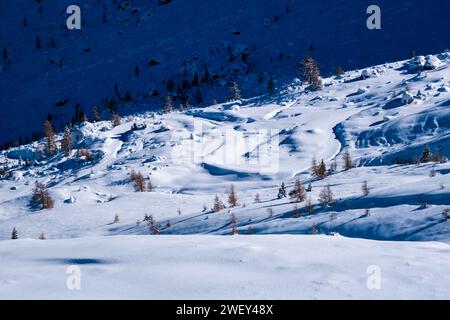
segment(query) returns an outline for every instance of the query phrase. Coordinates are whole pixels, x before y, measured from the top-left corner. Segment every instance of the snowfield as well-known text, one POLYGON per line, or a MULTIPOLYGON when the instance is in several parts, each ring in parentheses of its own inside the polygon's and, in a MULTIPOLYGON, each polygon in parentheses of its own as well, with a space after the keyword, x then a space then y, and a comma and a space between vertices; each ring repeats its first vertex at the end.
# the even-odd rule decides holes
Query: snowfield
POLYGON ((80 124, 72 129, 73 151, 67 158, 62 152, 46 157, 44 140, 0 152, 0 166, 5 174, 0 179, 0 298, 262 298, 311 299, 450 298, 448 267, 450 235, 450 165, 448 161, 450 144, 450 52, 380 65, 324 79, 324 89, 311 93, 296 80, 273 96, 262 96, 166 114, 146 112, 122 118, 121 124, 115 127, 108 121, 80 124), (54 209, 39 210, 29 205, 35 180, 44 184, 55 201, 54 209), (277 196, 283 181, 289 193, 297 180, 312 188, 306 194, 312 205, 277 196), (83 289, 71 292, 65 287, 66 267, 77 264, 83 271, 83 289), (153 192, 135 192, 129 177, 132 170, 140 172, 154 187, 153 192), (366 284, 370 265, 381 270, 381 290, 369 290, 366 284), (311 159, 323 160, 329 171, 324 180, 312 176, 311 159), (319 204, 319 196, 326 186, 330 186, 335 202, 327 206, 319 204), (239 204, 234 207, 227 205, 227 192, 232 184, 235 188, 239 204), (342 155, 350 151, 353 168, 345 171, 342 155), (215 195, 227 206, 223 210, 212 212, 215 195), (79 149, 90 150, 91 160, 76 154, 79 149), (13 228, 18 232, 19 240, 10 241, 13 228), (158 228, 160 235, 151 236, 152 228, 158 228), (143 217, 152 215, 154 225, 143 217), (364 194, 362 187, 366 181, 368 190, 364 194), (37 240, 43 233, 48 240, 37 240))
POLYGON ((128 236, 42 241, 35 240, 5 241, 0 243, 2 266, 0 273, 0 298, 7 299, 23 298, 28 299, 448 299, 450 294, 448 266, 450 262, 450 246, 442 243, 428 242, 383 242, 349 239, 341 237, 276 235, 272 236, 234 236, 230 237, 210 236, 128 236), (72 274, 74 264, 80 268, 80 289, 69 290, 66 284, 72 274))

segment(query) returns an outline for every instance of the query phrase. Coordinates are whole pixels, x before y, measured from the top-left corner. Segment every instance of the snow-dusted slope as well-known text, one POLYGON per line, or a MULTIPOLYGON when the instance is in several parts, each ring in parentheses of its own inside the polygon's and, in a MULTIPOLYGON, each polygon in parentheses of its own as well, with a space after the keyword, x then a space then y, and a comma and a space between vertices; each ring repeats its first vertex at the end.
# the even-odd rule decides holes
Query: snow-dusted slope
POLYGON ((275 98, 262 97, 169 114, 142 114, 123 119, 122 124, 112 129, 110 122, 86 123, 73 130, 75 148, 91 149, 92 161, 60 155, 46 158, 42 142, 11 149, 0 154, 1 159, 13 176, 0 182, 0 239, 8 239, 14 226, 22 237, 37 238, 42 231, 50 238, 81 237, 91 235, 149 234, 147 223, 136 223, 148 215, 153 215, 163 234, 231 234, 231 212, 236 216, 237 226, 241 233, 310 233, 314 225, 321 232, 335 231, 348 236, 392 240, 432 240, 449 241, 449 223, 442 214, 449 204, 449 163, 412 163, 415 156, 420 157, 426 145, 441 158, 448 157, 449 81, 448 52, 434 57, 440 59, 434 70, 423 71, 417 74, 411 72, 412 65, 423 58, 378 66, 362 71, 350 72, 339 78, 326 78, 324 90, 310 93, 294 83, 275 98), (304 185, 311 183, 312 189, 308 196, 316 208, 308 213, 303 203, 294 204, 290 198, 277 199, 278 189, 284 180, 290 192, 296 178, 300 178, 304 185), (56 201, 54 210, 35 211, 28 206, 35 179, 45 183, 56 201), (210 211, 215 194, 226 203, 226 193, 231 184, 235 185, 240 206, 214 213, 210 211), (132 169, 142 172, 155 186, 155 192, 135 193, 129 179, 132 169), (338 169, 323 180, 314 179, 309 168, 313 157, 324 160, 329 168, 335 162, 338 169), (337 201, 333 206, 322 207, 317 203, 320 192, 329 183, 337 201), (345 150, 350 150, 356 169, 343 171, 342 155, 345 150), (370 193, 364 196, 360 186, 367 180, 370 193), (401 97, 411 95, 413 102, 407 105, 401 97), (293 218, 296 205, 302 218, 293 218), (120 218, 120 223, 112 224, 116 213, 120 218), (363 73, 371 76, 363 81, 359 76, 363 73), (141 130, 130 130, 134 122, 141 130), (259 204, 254 201, 256 194, 261 198, 259 204), (33 165, 23 166, 26 159, 33 165))
MULTIPOLYGON (((74 3, 70 0, 36 1, 19 0, 0 2, 0 49, 7 52, 6 59, 0 59, 0 144, 7 142, 16 143, 30 139, 33 132, 40 132, 43 122, 49 113, 58 129, 70 120, 78 102, 90 118, 93 104, 104 109, 107 99, 114 99, 125 106, 119 110, 123 114, 133 114, 136 110, 161 108, 161 96, 166 94, 165 80, 173 79, 178 87, 183 80, 192 81, 195 70, 202 76, 207 65, 214 83, 199 85, 206 105, 211 104, 213 100, 224 101, 228 94, 226 86, 229 79, 237 80, 241 85, 244 96, 249 97, 266 91, 270 73, 275 79, 277 86, 297 75, 297 64, 307 51, 318 60, 323 73, 328 76, 339 66, 347 70, 408 58, 413 50, 418 54, 435 53, 446 49, 449 42, 449 2, 445 0, 424 1, 420 0, 394 1, 380 0, 375 3, 381 7, 382 30, 368 30, 366 26, 367 8, 373 2, 348 0, 330 1, 294 0, 278 1, 266 0, 236 1, 174 0, 165 5, 158 5, 158 1, 138 0, 114 1, 80 0, 76 2, 81 8, 83 29, 72 31, 65 28, 67 7, 74 3), (128 90, 134 101, 130 105, 122 101, 128 90), (261 84, 256 83, 261 73, 266 74, 261 84)), ((195 104, 195 88, 189 91, 191 104, 195 104)), ((108 111, 103 109, 103 117, 109 118, 108 111)))
POLYGON ((381 242, 321 236, 243 236, 229 237, 205 236, 151 237, 147 236, 133 237, 122 236, 104 239, 94 238, 44 241, 30 240, 0 242, 0 255, 3 259, 0 271, 0 298, 5 299, 236 299, 448 299, 450 294, 448 266, 450 262, 450 247, 446 244, 428 242, 424 243, 381 242), (68 290, 79 282, 72 280, 79 274, 80 290, 68 290))

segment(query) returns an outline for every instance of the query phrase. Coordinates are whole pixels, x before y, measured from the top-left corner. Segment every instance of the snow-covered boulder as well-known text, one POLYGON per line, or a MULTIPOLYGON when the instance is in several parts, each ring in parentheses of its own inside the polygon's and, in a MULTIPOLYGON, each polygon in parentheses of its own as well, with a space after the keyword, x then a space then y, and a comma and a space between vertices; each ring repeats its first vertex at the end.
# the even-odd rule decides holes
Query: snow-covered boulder
POLYGON ((405 104, 411 104, 414 100, 414 96, 410 93, 407 91, 405 91, 402 96, 402 102, 405 104))
POLYGON ((76 199, 72 196, 71 195, 68 199, 64 200, 64 203, 68 204, 72 204, 76 202, 76 199))
POLYGON ((423 67, 424 70, 433 70, 437 68, 441 63, 440 59, 435 56, 431 55, 427 55, 425 58, 425 61, 423 67))
POLYGON ((448 87, 447 86, 443 84, 443 85, 436 90, 439 92, 448 92, 450 91, 448 87))
POLYGON ((362 71, 360 76, 362 80, 363 79, 366 79, 370 77, 370 71, 366 69, 362 71))

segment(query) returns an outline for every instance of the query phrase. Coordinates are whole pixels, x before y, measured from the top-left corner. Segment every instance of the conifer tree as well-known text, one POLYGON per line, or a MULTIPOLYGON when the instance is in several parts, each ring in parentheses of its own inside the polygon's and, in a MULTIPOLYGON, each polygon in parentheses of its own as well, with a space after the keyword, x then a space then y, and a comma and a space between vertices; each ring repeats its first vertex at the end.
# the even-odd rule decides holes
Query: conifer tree
POLYGON ((214 212, 218 212, 224 209, 224 207, 225 207, 223 203, 219 198, 217 194, 214 199, 214 201, 212 211, 214 212))
POLYGON ((316 176, 320 179, 324 179, 326 176, 327 171, 326 166, 323 159, 322 159, 317 169, 316 176))
POLYGON ((113 127, 116 127, 120 125, 121 123, 121 119, 119 115, 120 114, 115 113, 113 114, 112 115, 112 121, 113 127))
POLYGON ((420 160, 421 163, 425 163, 430 162, 432 158, 432 154, 429 146, 427 145, 426 145, 422 153, 420 160))
POLYGON ((230 86, 231 96, 231 100, 233 101, 237 101, 241 99, 241 94, 239 86, 237 82, 235 81, 233 81, 230 86))
POLYGON ((41 183, 37 181, 36 181, 32 196, 32 205, 36 205, 41 207, 41 210, 45 209, 49 209, 53 208, 54 204, 54 201, 49 194, 45 186, 41 183))
POLYGON ((169 93, 165 98, 164 109, 164 113, 168 113, 172 112, 173 108, 172 101, 172 97, 169 93))
POLYGON ((310 216, 314 211, 314 204, 313 206, 312 202, 310 198, 306 199, 306 200, 304 208, 305 212, 307 212, 310 216))
POLYGON ((232 184, 230 187, 228 194, 228 204, 229 204, 231 208, 236 207, 238 205, 237 198, 234 185, 232 184))
POLYGON ((270 75, 268 83, 268 85, 267 89, 269 94, 273 94, 275 90, 274 82, 272 76, 270 75))
POLYGON ((318 90, 322 89, 322 81, 320 75, 320 71, 317 65, 316 61, 306 54, 305 56, 300 64, 300 74, 301 80, 309 84, 314 90, 318 90))
POLYGON ((39 236, 39 240, 46 240, 47 238, 44 232, 42 232, 39 236))
POLYGON ((330 185, 328 185, 322 189, 319 195, 319 199, 318 199, 320 204, 325 207, 334 203, 333 195, 330 185))
POLYGON ((255 196, 254 202, 256 203, 260 203, 261 202, 259 193, 258 192, 255 196))
POLYGON ((72 147, 72 137, 70 129, 67 126, 64 131, 63 138, 61 143, 61 147, 65 153, 66 158, 67 157, 71 155, 72 147))
POLYGON ((12 232, 11 237, 12 240, 16 240, 19 239, 17 230, 14 226, 12 232))
POLYGON ((284 182, 282 182, 280 189, 279 187, 278 195, 278 199, 285 198, 287 197, 287 193, 286 188, 284 182))
POLYGON ((51 124, 47 119, 44 123, 44 131, 46 142, 46 146, 47 154, 49 155, 53 155, 56 153, 57 149, 55 133, 51 124))
POLYGON ((236 218, 233 212, 231 215, 230 222, 232 230, 232 235, 238 235, 239 233, 239 231, 237 227, 237 223, 236 218))
POLYGON ((201 93, 200 88, 197 88, 196 90, 195 97, 195 101, 197 105, 199 105, 203 103, 203 98, 201 93))
POLYGON ((306 192, 300 181, 301 180, 297 178, 295 181, 294 188, 290 193, 290 197, 295 201, 298 202, 303 202, 306 198, 306 192))
POLYGON ((318 173, 317 175, 318 169, 318 165, 317 161, 315 157, 314 156, 311 162, 311 175, 315 177, 317 177, 318 173))
POLYGON ((353 164, 350 153, 348 150, 343 154, 344 170, 349 170, 353 168, 353 164))
POLYGON ((138 192, 145 192, 146 190, 145 178, 144 177, 139 171, 137 172, 133 170, 132 171, 130 175, 130 179, 134 186, 135 191, 138 192))

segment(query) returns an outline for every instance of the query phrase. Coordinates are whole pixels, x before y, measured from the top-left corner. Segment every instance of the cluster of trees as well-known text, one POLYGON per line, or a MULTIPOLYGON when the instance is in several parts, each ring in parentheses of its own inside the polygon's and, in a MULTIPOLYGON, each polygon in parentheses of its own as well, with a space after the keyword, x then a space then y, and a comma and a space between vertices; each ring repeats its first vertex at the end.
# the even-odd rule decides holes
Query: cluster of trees
POLYGON ((35 186, 33 190, 32 197, 30 205, 33 207, 39 207, 41 210, 54 208, 53 207, 54 205, 54 201, 44 184, 36 180, 35 185, 35 186))

